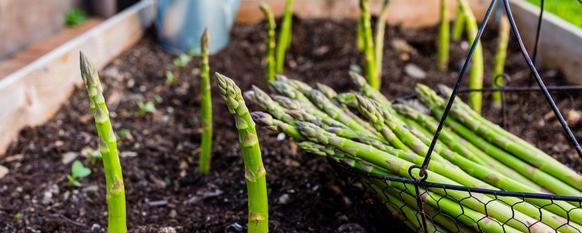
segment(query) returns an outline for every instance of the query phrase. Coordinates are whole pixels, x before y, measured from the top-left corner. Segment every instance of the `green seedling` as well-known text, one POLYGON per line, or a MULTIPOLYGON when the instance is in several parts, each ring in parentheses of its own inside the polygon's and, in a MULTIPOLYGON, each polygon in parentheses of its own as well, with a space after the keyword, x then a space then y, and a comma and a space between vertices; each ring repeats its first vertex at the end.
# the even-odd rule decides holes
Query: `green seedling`
POLYGON ((144 116, 149 113, 155 113, 157 110, 153 102, 149 101, 145 103, 144 103, 141 101, 138 102, 139 112, 139 116, 143 117, 144 116))
POLYGON ((80 182, 77 179, 83 178, 88 176, 91 174, 91 170, 83 165, 81 161, 77 160, 75 160, 72 164, 71 170, 71 174, 67 176, 68 182, 68 186, 71 187, 71 186, 80 187, 82 186, 80 182))
POLYGON ((18 212, 15 217, 16 217, 16 220, 19 221, 22 219, 22 215, 21 212, 18 212))
POLYGON ((64 18, 64 24, 67 26, 77 26, 82 24, 83 23, 87 20, 87 17, 85 13, 78 9, 77 9, 74 8, 67 11, 64 18))
POLYGON ((89 157, 90 161, 90 165, 93 166, 97 161, 102 160, 102 155, 99 150, 88 150, 87 153, 89 157))
POLYGON ((182 53, 177 57, 177 58, 173 60, 174 65, 179 68, 181 68, 187 66, 190 61, 192 60, 192 56, 188 54, 182 53))
POLYGON ((165 74, 166 78, 166 85, 171 85, 175 83, 176 79, 176 78, 172 72, 168 70, 165 74))
POLYGON ((163 98, 162 97, 158 95, 154 95, 154 96, 153 98, 155 103, 159 104, 163 102, 163 98))

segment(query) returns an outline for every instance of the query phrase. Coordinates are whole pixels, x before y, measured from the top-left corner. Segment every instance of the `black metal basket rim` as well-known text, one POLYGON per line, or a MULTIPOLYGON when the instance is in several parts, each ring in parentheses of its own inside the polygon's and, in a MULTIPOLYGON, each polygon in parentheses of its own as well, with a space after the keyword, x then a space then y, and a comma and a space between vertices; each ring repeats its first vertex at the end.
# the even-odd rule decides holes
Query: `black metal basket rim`
MULTIPOLYGON (((582 197, 572 196, 567 196, 552 194, 533 193, 509 191, 507 190, 497 190, 481 188, 475 188, 464 186, 429 182, 422 180, 415 180, 415 179, 397 176, 386 176, 362 171, 334 161, 330 161, 330 162, 338 165, 349 174, 375 179, 383 180, 383 181, 387 180, 411 184, 426 188, 438 188, 451 190, 464 191, 471 193, 476 193, 487 194, 497 196, 507 196, 523 198, 529 198, 566 201, 577 202, 582 205, 582 197)), ((430 177, 430 172, 426 174, 430 177)))
MULTIPOLYGON (((459 88, 458 93, 465 93, 477 91, 478 92, 493 92, 497 91, 506 92, 528 92, 541 91, 543 90, 536 86, 529 87, 525 86, 514 86, 516 87, 508 86, 505 86, 496 88, 494 87, 489 87, 477 89, 473 88, 459 88)), ((546 87, 548 91, 582 91, 582 85, 560 85, 558 86, 548 86, 546 87)), ((397 102, 400 101, 414 99, 418 97, 414 94, 413 95, 409 95, 395 99, 393 102, 397 102)), ((442 95, 441 91, 437 91, 437 94, 442 95)))

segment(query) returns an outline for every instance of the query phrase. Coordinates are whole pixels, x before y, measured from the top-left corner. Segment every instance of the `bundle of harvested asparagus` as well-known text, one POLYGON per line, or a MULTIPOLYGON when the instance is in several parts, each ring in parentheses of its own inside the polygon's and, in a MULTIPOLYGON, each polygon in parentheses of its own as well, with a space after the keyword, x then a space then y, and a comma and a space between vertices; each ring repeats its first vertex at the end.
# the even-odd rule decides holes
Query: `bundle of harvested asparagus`
MULTIPOLYGON (((562 201, 552 198, 543 198, 556 195, 582 197, 582 176, 532 145, 482 117, 461 101, 457 99, 451 110, 434 148, 426 176, 421 176, 418 169, 409 168, 422 165, 436 130, 447 100, 426 86, 418 85, 416 89, 417 101, 393 104, 377 90, 368 85, 363 77, 352 73, 351 76, 359 90, 355 92, 337 93, 330 87, 320 84, 315 88, 299 81, 280 76, 269 84, 276 93, 271 95, 256 87, 244 94, 247 100, 255 103, 265 111, 251 113, 254 121, 287 135, 299 141, 300 147, 313 154, 324 156, 357 170, 382 176, 389 176, 413 179, 423 177, 425 182, 467 187, 465 190, 437 188, 422 185, 417 191, 413 183, 386 179, 369 179, 367 187, 383 201, 386 206, 413 229, 431 232, 582 232, 582 201, 562 201), (538 194, 539 199, 516 195, 496 195, 474 192, 470 189, 485 189, 538 194), (418 203, 422 203, 422 212, 431 221, 423 221, 419 212, 418 203)), ((450 96, 451 91, 445 87, 439 87, 444 96, 450 96)))

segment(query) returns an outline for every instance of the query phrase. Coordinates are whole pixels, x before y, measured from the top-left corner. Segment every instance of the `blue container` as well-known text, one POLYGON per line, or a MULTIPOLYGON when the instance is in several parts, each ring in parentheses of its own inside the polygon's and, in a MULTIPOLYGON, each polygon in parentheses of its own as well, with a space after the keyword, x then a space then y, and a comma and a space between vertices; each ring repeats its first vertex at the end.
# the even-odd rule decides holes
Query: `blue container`
POLYGON ((158 0, 157 31, 159 44, 167 51, 177 53, 189 53, 200 54, 200 39, 207 26, 210 35, 209 54, 215 54, 228 45, 230 35, 230 31, 232 27, 241 2, 241 0, 158 0))

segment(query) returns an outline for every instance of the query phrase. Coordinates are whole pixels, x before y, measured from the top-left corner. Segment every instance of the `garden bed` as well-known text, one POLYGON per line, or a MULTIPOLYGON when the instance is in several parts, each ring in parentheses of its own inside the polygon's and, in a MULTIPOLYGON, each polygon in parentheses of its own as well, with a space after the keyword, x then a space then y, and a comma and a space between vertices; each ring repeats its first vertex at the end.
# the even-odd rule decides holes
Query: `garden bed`
MULTIPOLYGON (((128 203, 128 226, 130 232, 160 232, 171 228, 179 232, 239 232, 245 229, 247 213, 246 187, 238 137, 232 118, 218 93, 213 79, 214 142, 211 174, 204 176, 197 173, 197 164, 201 135, 197 58, 180 72, 177 83, 166 86, 165 70, 175 70, 172 60, 176 57, 161 50, 150 32, 134 46, 115 59, 100 72, 112 118, 114 130, 128 129, 132 134, 121 138, 120 148, 128 203), (156 95, 163 101, 156 104, 157 113, 139 116, 138 101, 153 101, 156 95)), ((66 176, 70 171, 70 158, 79 159, 87 166, 86 149, 97 147, 97 140, 86 92, 78 88, 53 119, 42 126, 22 130, 0 161, 10 172, 0 180, 0 230, 26 232, 33 230, 45 232, 103 232, 106 225, 106 206, 102 167, 98 162, 92 169, 96 172, 81 180, 82 188, 68 187, 66 176), (66 157, 69 163, 62 163, 66 157)), ((403 232, 406 228, 379 203, 351 181, 341 179, 325 159, 304 152, 290 139, 278 140, 276 133, 260 128, 258 132, 267 174, 270 210, 270 227, 272 232, 403 232)), ((311 83, 322 82, 341 92, 353 88, 347 74, 352 64, 363 65, 363 57, 355 48, 356 20, 294 20, 292 48, 287 56, 286 76, 311 83)), ((433 86, 442 83, 452 86, 458 76, 457 72, 445 73, 436 71, 436 28, 408 30, 391 27, 387 33, 384 63, 383 93, 392 99, 412 94, 415 83, 420 82, 433 86), (425 79, 415 79, 406 74, 405 67, 412 63, 427 73, 425 79), (397 45, 394 40, 406 41, 407 46, 397 45)), ((265 26, 263 22, 255 25, 236 25, 233 29, 230 46, 210 59, 211 72, 219 72, 234 79, 243 91, 254 85, 265 88, 262 57, 264 52, 265 26)), ((568 144, 548 117, 547 123, 538 124, 545 115, 509 114, 508 123, 510 129, 581 172, 582 166, 574 151, 568 148, 568 144)), ((513 78, 512 85, 526 85, 530 73, 513 43, 506 70, 513 78)), ((467 51, 460 48, 460 43, 454 43, 449 69, 455 71, 464 61, 467 51)), ((484 35, 485 58, 493 58, 496 31, 491 25, 484 35)), ((555 95, 560 106, 580 108, 582 101, 570 102, 570 96, 563 93, 555 95)), ((559 73, 551 70, 541 72, 550 84, 561 84, 559 73)), ((498 123, 497 110, 485 108, 485 114, 498 123)), ((538 102, 540 111, 550 113, 540 96, 538 102)), ((524 104, 514 101, 509 107, 509 113, 524 104)), ((579 123, 574 123, 578 139, 582 137, 579 123)), ((485 67, 491 67, 491 59, 486 59, 485 67)), ((487 69, 484 77, 491 77, 491 72, 487 69)))

